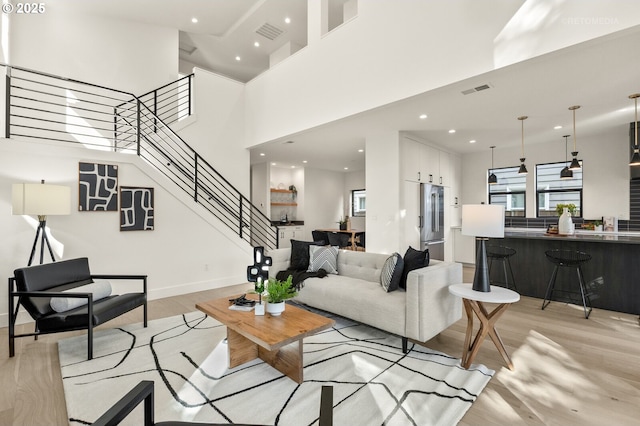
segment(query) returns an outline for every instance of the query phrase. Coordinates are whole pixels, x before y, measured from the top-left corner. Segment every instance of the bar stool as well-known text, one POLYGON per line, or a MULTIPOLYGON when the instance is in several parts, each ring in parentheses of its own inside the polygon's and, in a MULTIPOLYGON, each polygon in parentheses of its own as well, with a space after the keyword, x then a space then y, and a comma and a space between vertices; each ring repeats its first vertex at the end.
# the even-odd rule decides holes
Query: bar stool
POLYGON ((549 250, 545 252, 547 259, 552 262, 555 266, 545 294, 545 298, 542 305, 543 310, 550 302, 554 291, 572 294, 578 294, 577 292, 568 290, 555 290, 555 284, 556 278, 559 267, 575 268, 578 276, 581 297, 586 319, 588 318, 592 310, 590 295, 586 290, 581 265, 591 260, 591 255, 580 251, 568 250, 549 250))
POLYGON ((490 284, 503 284, 508 290, 509 286, 509 282, 507 272, 507 268, 511 277, 511 283, 514 289, 517 293, 517 288, 514 277, 510 262, 510 258, 517 253, 515 249, 504 246, 486 246, 487 256, 490 260, 489 267, 489 275, 490 277, 492 265, 494 260, 499 261, 502 263, 504 275, 504 282, 493 282, 490 284))

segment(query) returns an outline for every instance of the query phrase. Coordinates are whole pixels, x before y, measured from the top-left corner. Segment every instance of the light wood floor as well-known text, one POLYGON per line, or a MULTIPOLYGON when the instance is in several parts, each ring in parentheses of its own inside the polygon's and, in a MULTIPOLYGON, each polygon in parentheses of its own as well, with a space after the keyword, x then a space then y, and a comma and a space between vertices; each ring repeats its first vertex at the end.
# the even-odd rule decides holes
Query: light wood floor
MULTIPOLYGON (((460 425, 637 425, 640 421, 640 329, 637 316, 595 309, 588 320, 584 319, 582 308, 553 301, 544 311, 540 310, 541 300, 523 297, 521 301, 511 306, 496 325, 516 368, 512 372, 505 367, 499 354, 490 340, 485 341, 475 361, 495 370, 496 374, 462 420, 460 425)), ((37 342, 28 337, 16 340, 16 356, 8 359, 7 328, 2 328, 0 335, 0 425, 68 425, 62 384, 58 362, 57 340, 73 334, 69 333, 42 336, 37 342)), ((244 285, 156 300, 149 303, 149 320, 194 311, 197 301, 239 293, 249 288, 244 285)), ((464 312, 462 319, 425 345, 430 348, 461 357, 466 325, 464 312)), ((105 325, 107 327, 141 321, 142 312, 138 309, 105 325)), ((471 281, 473 271, 465 267, 465 280, 471 281)))

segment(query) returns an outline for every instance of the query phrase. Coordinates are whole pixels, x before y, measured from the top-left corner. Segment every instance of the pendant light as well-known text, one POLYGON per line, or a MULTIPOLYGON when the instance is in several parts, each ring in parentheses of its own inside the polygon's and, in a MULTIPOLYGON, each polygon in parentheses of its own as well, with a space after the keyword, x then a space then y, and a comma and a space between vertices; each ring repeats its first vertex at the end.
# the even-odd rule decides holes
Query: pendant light
POLYGON ((525 159, 524 154, 524 121, 529 117, 527 116, 521 116, 517 119, 521 121, 521 157, 520 159, 521 163, 520 167, 517 174, 526 175, 528 172, 524 163, 525 159))
POLYGON ((569 169, 572 170, 580 169, 581 167, 577 159, 578 152, 576 148, 576 130, 575 111, 581 107, 577 105, 568 108, 573 111, 573 150, 571 153, 573 157, 569 169))
POLYGON ((491 150, 491 155, 492 159, 491 164, 491 172, 488 179, 488 184, 493 185, 493 184, 497 184, 498 180, 496 175, 495 175, 493 171, 494 167, 494 150, 495 146, 490 146, 491 150))
POLYGON ((640 165, 640 156, 638 142, 638 116, 637 101, 640 96, 640 92, 635 94, 629 95, 629 99, 634 99, 635 107, 635 114, 634 125, 635 133, 634 148, 632 157, 630 162, 630 166, 636 166, 640 165))
POLYGON ((565 167, 561 170, 560 177, 562 179, 572 179, 573 177, 573 171, 569 169, 568 165, 567 152, 567 138, 571 135, 564 135, 565 141, 565 167))

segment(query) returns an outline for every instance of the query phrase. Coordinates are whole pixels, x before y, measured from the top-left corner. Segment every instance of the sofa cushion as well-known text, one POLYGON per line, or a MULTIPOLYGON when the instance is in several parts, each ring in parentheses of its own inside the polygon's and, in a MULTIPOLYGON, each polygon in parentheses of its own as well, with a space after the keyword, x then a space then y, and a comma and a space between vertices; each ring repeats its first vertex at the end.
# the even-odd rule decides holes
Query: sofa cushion
POLYGON ((289 269, 299 270, 306 271, 309 267, 310 254, 309 247, 312 245, 323 245, 323 241, 300 241, 291 239, 291 255, 289 269))
MULTIPOLYGON (((106 280, 94 280, 94 283, 88 284, 64 291, 66 292, 77 293, 93 293, 93 302, 102 299, 111 295, 112 290, 110 282, 106 280)), ((52 309, 57 312, 63 312, 88 304, 88 299, 80 298, 52 297, 50 303, 52 309)))
POLYGON ((322 269, 331 274, 338 274, 337 266, 338 248, 329 246, 309 246, 310 255, 308 272, 316 272, 322 269))
POLYGON ((395 291, 399 288, 399 284, 402 276, 404 262, 400 254, 396 252, 387 259, 382 269, 380 277, 380 283, 383 289, 387 292, 395 291))
POLYGON ((338 274, 380 284, 380 275, 385 262, 388 258, 389 254, 365 252, 361 252, 346 250, 340 250, 338 257, 338 274))
POLYGON ((400 288, 406 288, 407 274, 413 270, 425 267, 429 265, 429 254, 428 249, 421 251, 414 249, 410 246, 407 250, 403 258, 404 262, 404 266, 401 280, 399 284, 400 288))

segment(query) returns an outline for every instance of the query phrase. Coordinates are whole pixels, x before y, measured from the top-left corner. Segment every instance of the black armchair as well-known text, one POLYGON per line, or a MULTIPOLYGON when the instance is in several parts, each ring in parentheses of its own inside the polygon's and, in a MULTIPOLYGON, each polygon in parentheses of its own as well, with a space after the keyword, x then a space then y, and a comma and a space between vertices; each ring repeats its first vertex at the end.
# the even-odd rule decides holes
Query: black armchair
POLYGON ((9 357, 15 356, 15 338, 33 336, 37 339, 39 335, 68 331, 88 329, 88 359, 93 359, 93 328, 140 306, 144 308, 144 327, 147 327, 147 275, 91 275, 87 258, 74 259, 16 269, 8 284, 9 322, 9 357), (70 290, 93 283, 95 279, 113 279, 142 280, 143 287, 142 292, 135 292, 118 295, 109 295, 99 300, 94 300, 94 294, 84 289, 79 289, 77 293, 70 290), (35 329, 33 333, 15 335, 15 324, 21 304, 35 321, 35 329), (86 299, 81 305, 61 312, 54 310, 50 303, 53 297, 67 300, 86 299))
MULTIPOLYGON (((144 401, 144 426, 177 426, 196 425, 223 426, 229 424, 213 423, 197 423, 178 421, 169 421, 156 423, 154 420, 154 381, 142 381, 137 385, 91 425, 96 426, 113 426, 117 425, 124 420, 131 411, 144 401)), ((322 386, 321 397, 319 420, 319 426, 332 426, 333 422, 333 387, 329 386, 322 386)))

